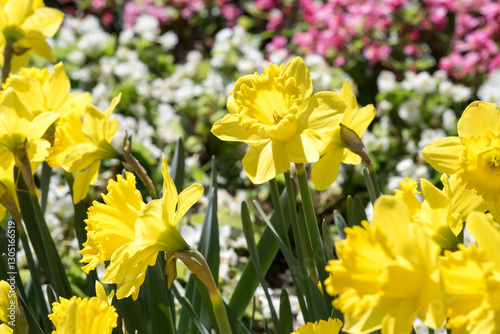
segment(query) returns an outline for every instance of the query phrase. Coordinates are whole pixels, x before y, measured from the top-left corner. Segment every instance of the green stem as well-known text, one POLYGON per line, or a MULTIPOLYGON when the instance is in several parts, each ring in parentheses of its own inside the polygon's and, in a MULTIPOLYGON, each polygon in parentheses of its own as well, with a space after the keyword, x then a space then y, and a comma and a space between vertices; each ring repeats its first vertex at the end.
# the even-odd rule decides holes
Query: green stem
POLYGON ((7 42, 4 49, 4 65, 2 69, 2 83, 5 83, 6 79, 10 76, 9 75, 11 68, 11 64, 12 58, 14 55, 14 50, 12 44, 11 44, 7 42))
MULTIPOLYGON (((280 236, 287 246, 290 248, 290 241, 288 235, 288 229, 285 222, 285 218, 283 209, 281 204, 279 192, 277 183, 275 177, 269 181, 271 198, 278 218, 278 226, 275 227, 280 234, 280 236)), ((290 200, 292 195, 289 193, 287 195, 290 200)))
POLYGON ((320 280, 324 281, 328 276, 325 269, 326 265, 326 258, 324 253, 324 249, 317 221, 313 203, 304 166, 303 164, 296 164, 297 177, 305 215, 305 220, 310 240, 309 241, 312 247, 313 253, 313 258, 316 264, 316 267, 318 271, 320 280))

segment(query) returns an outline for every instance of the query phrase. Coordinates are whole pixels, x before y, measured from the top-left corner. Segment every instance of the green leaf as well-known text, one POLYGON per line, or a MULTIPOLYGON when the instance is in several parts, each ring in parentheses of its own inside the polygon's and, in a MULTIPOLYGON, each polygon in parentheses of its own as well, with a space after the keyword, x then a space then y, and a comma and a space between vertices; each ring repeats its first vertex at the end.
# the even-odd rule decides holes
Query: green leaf
POLYGON ((175 284, 174 283, 171 287, 171 288, 176 298, 181 304, 183 308, 189 315, 189 316, 201 334, 209 334, 209 332, 206 327, 204 327, 189 300, 185 297, 180 295, 175 286, 175 284))
MULTIPOLYGON (((244 268, 237 285, 234 290, 229 303, 229 307, 238 317, 241 316, 250 302, 254 295, 255 291, 259 284, 257 276, 253 263, 253 259, 250 258, 244 268)), ((269 269, 278 251, 278 246, 270 229, 266 228, 262 234, 257 245, 257 249, 262 273, 265 275, 269 269)), ((281 195, 280 199, 285 213, 289 208, 286 192, 285 190, 281 195)), ((277 224, 277 216, 274 215, 270 218, 273 225, 277 224)), ((285 223, 289 226, 291 220, 287 220, 285 223)))
POLYGON ((180 190, 184 188, 185 166, 185 152, 181 137, 179 140, 177 141, 171 166, 171 176, 177 189, 180 190))
POLYGON ((334 210, 334 222, 337 228, 338 233, 341 239, 345 239, 346 237, 344 230, 347 226, 347 224, 341 214, 336 210, 334 210))
POLYGON ((325 248, 328 260, 333 260, 334 258, 333 250, 333 246, 331 237, 328 225, 325 220, 323 220, 322 225, 323 241, 325 245, 325 248))
POLYGON ((351 226, 357 225, 361 226, 361 221, 366 220, 367 220, 366 214, 365 212, 365 208, 359 196, 355 196, 353 203, 352 212, 351 214, 352 218, 352 224, 351 226))
POLYGON ((281 293, 280 300, 280 324, 282 325, 282 329, 283 333, 288 333, 286 334, 293 332, 293 316, 291 308, 290 301, 287 291, 283 288, 281 293))
MULTIPOLYGON (((253 260, 254 268, 257 274, 257 277, 263 289, 267 299, 271 313, 272 320, 274 324, 277 333, 281 333, 281 326, 270 295, 268 291, 268 286, 261 268, 259 257, 257 249, 254 238, 254 234, 253 230, 252 223, 246 202, 242 202, 241 209, 241 215, 243 230, 247 244, 248 249, 251 257, 253 260)), ((262 211, 261 214, 265 215, 262 211)), ((265 219, 267 220, 267 216, 265 219)))

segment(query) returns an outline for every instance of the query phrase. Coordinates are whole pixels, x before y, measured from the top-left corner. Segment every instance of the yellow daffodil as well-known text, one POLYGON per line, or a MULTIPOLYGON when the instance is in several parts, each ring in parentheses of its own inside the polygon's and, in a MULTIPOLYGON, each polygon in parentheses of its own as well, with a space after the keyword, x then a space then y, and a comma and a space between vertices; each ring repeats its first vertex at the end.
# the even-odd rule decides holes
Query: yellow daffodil
POLYGON ((50 320, 52 321, 56 329, 53 334, 59 333, 92 334, 97 333, 110 334, 117 325, 118 315, 115 308, 111 304, 114 292, 107 296, 104 289, 100 283, 96 281, 96 287, 97 297, 85 298, 74 296, 71 299, 59 298, 60 301, 52 303, 52 309, 53 313, 49 315, 50 320))
POLYGON ((136 181, 135 176, 127 171, 125 180, 120 174, 116 176, 117 180, 109 180, 107 188, 108 194, 102 194, 103 203, 94 200, 93 205, 88 209, 88 219, 86 219, 87 241, 83 244, 84 248, 79 253, 83 256, 80 262, 88 264, 82 268, 87 274, 99 264, 110 260, 113 253, 125 244, 134 241, 135 235, 135 224, 138 217, 146 205, 143 201, 141 194, 136 188, 136 181))
POLYGON ((331 275, 325 282, 327 292, 331 295, 340 295, 333 303, 334 307, 340 309, 345 316, 345 324, 343 330, 349 333, 369 333, 380 328, 384 334, 403 333, 410 333, 416 315, 432 328, 440 327, 444 321, 446 313, 443 299, 438 261, 440 248, 429 236, 427 232, 421 225, 412 223, 409 209, 399 198, 391 196, 383 196, 375 202, 373 223, 362 222, 363 227, 357 226, 345 229, 347 238, 336 243, 336 249, 340 260, 332 260, 326 268, 331 275))
POLYGON ((292 333, 301 334, 338 334, 342 326, 342 320, 329 318, 328 321, 320 320, 314 323, 310 322, 296 329, 296 332, 292 333))
POLYGON ((17 298, 16 294, 12 292, 10 284, 6 281, 0 281, 0 322, 6 325, 10 321, 15 320, 17 313, 17 298))
POLYGON ((323 145, 322 135, 338 126, 345 108, 345 102, 339 95, 332 92, 320 92, 312 95, 312 83, 308 69, 301 58, 294 58, 285 66, 272 64, 260 75, 256 74, 243 76, 236 83, 227 103, 229 114, 215 123, 212 128, 212 133, 220 139, 226 141, 241 141, 251 146, 243 159, 243 166, 247 175, 253 183, 258 184, 265 182, 287 171, 292 163, 306 163, 318 161, 320 154, 320 150, 323 145))
POLYGON ((178 194, 175 186, 168 172, 166 159, 164 155, 162 166, 164 182, 162 199, 154 200, 147 204, 142 201, 142 197, 135 187, 135 178, 128 172, 126 181, 119 176, 116 181, 110 181, 108 188, 108 195, 103 196, 104 204, 95 202, 89 210, 89 217, 86 221, 87 225, 87 241, 84 249, 80 252, 83 256, 82 262, 90 263, 83 269, 87 272, 93 269, 100 262, 110 260, 110 264, 106 269, 103 278, 104 282, 117 284, 117 298, 123 298, 132 295, 135 300, 138 296, 140 287, 144 280, 147 267, 155 264, 158 252, 163 251, 175 253, 189 250, 190 246, 185 242, 175 226, 192 205, 196 203, 203 193, 203 186, 195 184, 178 194))
POLYGON ((66 171, 71 173, 82 171, 76 176, 73 187, 73 202, 77 203, 86 197, 90 185, 96 182, 98 175, 101 160, 112 158, 116 157, 116 152, 110 143, 114 135, 118 129, 118 122, 116 118, 110 119, 111 114, 116 106, 120 102, 121 94, 112 100, 111 104, 103 113, 92 105, 88 105, 84 108, 80 107, 76 107, 68 114, 60 118, 56 128, 55 139, 54 146, 49 150, 50 154, 47 161, 51 167, 61 167, 66 171))
POLYGON ((0 2, 0 32, 0 65, 4 67, 4 51, 5 47, 12 47, 14 55, 12 59, 11 70, 12 74, 28 63, 31 51, 53 62, 55 61, 55 57, 49 45, 46 41, 46 38, 54 36, 62 22, 64 14, 57 9, 44 7, 43 1, 27 0, 4 0, 0 2))
POLYGON ((48 111, 59 113, 61 115, 71 111, 71 106, 80 106, 90 104, 92 100, 91 94, 87 92, 83 93, 74 92, 70 93, 71 85, 70 80, 65 72, 64 67, 62 63, 58 63, 51 74, 47 69, 29 68, 23 68, 15 75, 10 76, 2 86, 4 90, 11 87, 15 90, 18 95, 33 113, 35 116, 43 112, 48 111))
MULTIPOLYGON (((324 134, 327 138, 320 152, 321 158, 313 166, 311 172, 311 178, 315 186, 319 190, 325 190, 335 181, 338 176, 340 163, 351 164, 355 165, 360 164, 362 160, 360 156, 352 152, 345 146, 341 137, 341 131, 340 126, 324 134)), ((364 132, 375 117, 375 109, 373 105, 369 105, 358 109, 358 104, 356 98, 348 81, 345 81, 340 94, 347 104, 344 114, 340 123, 352 130, 356 133, 360 138, 364 132)))
POLYGON ((20 169, 31 193, 36 191, 32 178, 32 176, 39 164, 46 159, 50 145, 48 141, 42 138, 48 128, 58 117, 56 113, 48 112, 33 118, 32 111, 19 98, 15 91, 10 87, 5 93, 0 104, 0 170, 2 173, 0 180, 15 196, 14 187, 14 174, 13 176, 14 165, 20 169))
POLYGON ((470 104, 462 114, 457 126, 458 137, 447 137, 439 139, 429 144, 422 152, 426 161, 438 171, 449 175, 456 174, 459 182, 483 197, 485 201, 500 202, 500 156, 500 112, 496 105, 479 101, 470 104))
POLYGON ((473 234, 478 244, 478 248, 474 245, 467 247, 459 244, 459 251, 455 252, 447 251, 441 261, 441 268, 448 304, 448 319, 446 327, 453 329, 453 333, 487 334, 500 333, 500 298, 500 227, 485 214, 477 212, 471 212, 467 220, 467 228, 473 234))
POLYGON ((444 249, 450 249, 456 247, 460 241, 457 237, 462 230, 462 224, 469 212, 475 210, 486 211, 485 203, 482 198, 458 183, 455 176, 449 177, 444 173, 441 178, 443 185, 443 190, 440 190, 425 179, 421 179, 421 185, 424 198, 423 204, 419 202, 415 195, 418 194, 416 182, 408 178, 400 183, 401 190, 395 189, 396 196, 402 199, 408 207, 413 221, 419 223, 428 228, 434 240, 444 249))

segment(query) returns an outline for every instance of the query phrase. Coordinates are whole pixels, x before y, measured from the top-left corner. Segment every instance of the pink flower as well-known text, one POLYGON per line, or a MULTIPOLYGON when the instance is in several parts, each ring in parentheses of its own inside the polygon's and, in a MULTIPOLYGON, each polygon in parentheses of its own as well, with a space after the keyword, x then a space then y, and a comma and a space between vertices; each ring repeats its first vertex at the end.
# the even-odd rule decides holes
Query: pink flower
POLYGON ((265 46, 267 52, 271 52, 277 50, 285 48, 287 44, 288 40, 287 38, 280 36, 275 36, 270 40, 272 41, 265 46))
POLYGON ((105 8, 107 4, 107 1, 105 0, 92 0, 92 8, 95 10, 101 10, 105 8))
POLYGON ((234 26, 236 22, 237 18, 243 15, 243 11, 239 8, 233 4, 228 3, 224 5, 221 9, 221 13, 222 17, 228 21, 228 26, 234 26))

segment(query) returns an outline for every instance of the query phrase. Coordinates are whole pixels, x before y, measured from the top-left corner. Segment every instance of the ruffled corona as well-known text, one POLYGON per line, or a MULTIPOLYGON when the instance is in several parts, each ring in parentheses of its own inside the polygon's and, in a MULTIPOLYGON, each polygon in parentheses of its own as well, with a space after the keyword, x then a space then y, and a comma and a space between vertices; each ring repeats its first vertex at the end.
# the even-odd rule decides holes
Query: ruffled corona
POLYGON ((107 297, 103 288, 97 281, 96 283, 97 297, 85 298, 74 296, 71 299, 59 298, 60 301, 52 303, 52 309, 53 313, 48 316, 53 323, 56 329, 52 334, 62 333, 89 334, 99 333, 106 334, 110 334, 117 325, 118 315, 115 308, 110 304, 113 297, 113 292, 107 297))
POLYGON ((445 315, 437 257, 440 252, 440 247, 430 239, 428 234, 421 225, 411 223, 409 209, 398 197, 384 196, 375 201, 373 223, 362 222, 362 227, 346 228, 346 239, 338 242, 336 248, 340 260, 332 260, 326 268, 332 274, 325 282, 327 292, 332 295, 341 294, 333 301, 333 306, 340 309, 345 316, 345 324, 343 330, 349 333, 369 333, 382 327, 382 333, 410 333, 415 315, 424 321, 429 327, 436 328, 442 325, 445 315))
POLYGON ((487 201, 500 202, 500 133, 494 134, 490 131, 486 131, 486 135, 482 136, 476 136, 461 138, 463 149, 460 155, 460 160, 458 166, 457 179, 469 189, 474 190, 487 201))
POLYGON ((265 182, 288 170, 291 163, 299 163, 314 162, 318 160, 323 142, 322 135, 338 126, 345 108, 345 102, 339 95, 332 92, 321 92, 312 96, 312 83, 308 69, 301 58, 294 58, 286 66, 271 64, 261 75, 255 74, 242 77, 236 82, 233 92, 227 100, 229 114, 214 124, 211 131, 221 140, 230 141, 241 141, 251 146, 243 160, 243 166, 247 175, 253 183, 258 184, 265 182))
POLYGON ((87 274, 99 264, 110 260, 113 253, 125 243, 133 241, 135 237, 135 223, 140 213, 146 205, 143 201, 140 192, 135 188, 136 180, 134 175, 127 172, 125 180, 121 175, 117 175, 117 181, 109 180, 107 188, 108 194, 102 196, 104 203, 100 203, 95 200, 88 211, 88 217, 85 221, 87 225, 87 241, 83 244, 84 248, 77 253, 82 255, 81 263, 89 263, 82 268, 87 274))
POLYGON ((329 318, 327 321, 323 320, 320 320, 316 322, 309 322, 300 327, 295 330, 297 331, 291 334, 338 334, 342 326, 342 320, 329 318))

